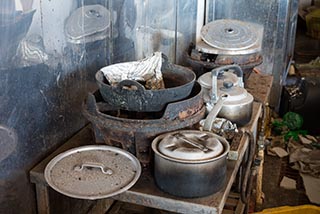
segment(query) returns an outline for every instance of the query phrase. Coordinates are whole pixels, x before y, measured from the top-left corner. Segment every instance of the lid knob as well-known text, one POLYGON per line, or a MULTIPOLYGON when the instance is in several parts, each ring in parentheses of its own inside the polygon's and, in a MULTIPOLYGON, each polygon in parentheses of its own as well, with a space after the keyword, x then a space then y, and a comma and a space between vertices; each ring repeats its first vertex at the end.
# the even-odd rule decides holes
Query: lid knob
POLYGON ((223 84, 224 88, 227 88, 228 89, 233 87, 234 86, 233 82, 229 81, 224 81, 223 84))
POLYGON ((100 11, 98 11, 94 9, 91 9, 87 11, 87 15, 90 17, 94 17, 98 18, 102 16, 99 12, 100 11))

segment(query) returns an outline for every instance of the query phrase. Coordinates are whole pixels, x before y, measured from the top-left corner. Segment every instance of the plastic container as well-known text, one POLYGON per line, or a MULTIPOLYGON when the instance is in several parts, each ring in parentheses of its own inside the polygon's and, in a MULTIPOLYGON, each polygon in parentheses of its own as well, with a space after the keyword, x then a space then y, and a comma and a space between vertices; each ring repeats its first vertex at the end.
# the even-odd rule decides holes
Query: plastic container
POLYGON ((309 205, 303 205, 299 206, 285 206, 273 208, 266 209, 261 212, 255 213, 258 214, 267 214, 265 213, 272 214, 320 214, 320 208, 319 206, 309 205))

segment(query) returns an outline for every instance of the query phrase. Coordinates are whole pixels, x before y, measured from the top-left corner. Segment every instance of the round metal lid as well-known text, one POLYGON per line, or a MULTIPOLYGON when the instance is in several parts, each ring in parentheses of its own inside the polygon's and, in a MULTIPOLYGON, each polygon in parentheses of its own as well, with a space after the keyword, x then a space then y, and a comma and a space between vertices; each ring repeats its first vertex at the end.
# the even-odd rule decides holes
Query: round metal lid
MULTIPOLYGON (((217 78, 218 86, 222 86, 224 81, 228 81, 234 83, 232 84, 237 85, 238 83, 238 79, 237 75, 232 72, 223 72, 223 74, 219 74, 217 78)), ((198 82, 199 82, 201 86, 207 89, 211 89, 212 87, 212 73, 210 72, 208 72, 202 75, 198 78, 198 82)))
POLYGON ((103 145, 90 145, 76 148, 69 150, 58 155, 49 162, 45 169, 45 179, 50 186, 57 191, 69 197, 92 200, 110 197, 121 193, 127 190, 135 184, 141 173, 141 167, 137 158, 130 153, 119 148, 103 145))
POLYGON ((224 152, 224 146, 216 136, 211 134, 198 131, 179 131, 177 132, 169 133, 159 142, 158 147, 159 152, 165 156, 171 158, 181 160, 190 160, 194 161, 201 160, 206 160, 217 157, 224 152))
POLYGON ((79 43, 83 41, 86 36, 86 40, 91 40, 93 41, 105 38, 108 36, 106 31, 110 25, 110 12, 106 8, 101 5, 86 5, 75 10, 68 18, 65 25, 65 32, 67 37, 70 42, 79 43))
POLYGON ((226 50, 242 50, 247 49, 255 45, 258 41, 258 37, 253 29, 249 23, 237 20, 227 19, 219 19, 221 20, 216 20, 209 23, 203 26, 201 30, 201 37, 205 43, 206 43, 210 46, 221 49, 226 50))

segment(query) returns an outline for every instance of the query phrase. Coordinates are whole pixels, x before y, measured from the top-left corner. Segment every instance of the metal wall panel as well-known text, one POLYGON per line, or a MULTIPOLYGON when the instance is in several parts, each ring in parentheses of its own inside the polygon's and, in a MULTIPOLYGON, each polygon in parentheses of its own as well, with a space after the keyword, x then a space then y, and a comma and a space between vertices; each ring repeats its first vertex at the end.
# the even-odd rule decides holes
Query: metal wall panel
MULTIPOLYGON (((2 0, 0 4, 0 21, 10 15, 10 21, 14 22, 20 19, 16 10, 21 10, 25 13, 32 10, 30 24, 22 23, 27 28, 21 28, 21 33, 15 28, 5 28, 1 30, 0 41, 0 46, 12 51, 6 53, 0 63, 0 209, 0 213, 35 213, 35 193, 33 187, 28 180, 28 172, 33 166, 85 125, 86 122, 81 113, 81 105, 88 91, 94 91, 96 87, 94 75, 99 68, 111 63, 136 60, 150 55, 156 51, 161 51, 167 55, 172 62, 182 61, 182 54, 194 37, 196 10, 196 0, 167 0, 163 1, 139 0, 80 0, 74 1, 54 0, 2 0), (101 4, 110 10, 110 30, 105 40, 80 44, 72 44, 66 39, 65 28, 66 19, 79 7, 94 4, 101 4), (8 44, 18 45, 27 40, 22 50, 8 44)), ((80 16, 80 22, 84 22, 84 18, 80 16)), ((0 26, 5 25, 2 21, 0 26)))
POLYGON ((96 89, 94 74, 99 68, 109 63, 108 39, 87 44, 69 44, 65 37, 64 25, 67 18, 77 7, 81 6, 82 2, 58 0, 53 1, 47 0, 26 0, 22 1, 2 0, 0 4, 0 26, 1 30, 0 39, 1 50, 0 73, 0 213, 36 213, 35 193, 33 187, 29 182, 29 170, 59 145, 64 142, 87 123, 81 112, 81 105, 88 92, 96 89), (30 9, 35 11, 31 20, 22 14, 27 14, 30 9), (23 12, 16 12, 18 5, 14 2, 22 3, 23 12), (32 21, 30 27, 28 21, 32 21))
MULTIPOLYGON (((156 51, 161 51, 168 56, 171 62, 183 64, 183 54, 191 42, 195 41, 197 13, 197 0, 166 0, 162 1, 146 0, 80 0, 74 1, 54 0, 1 0, 0 5, 0 27, 3 27, 3 20, 14 13, 19 8, 25 12, 34 10, 30 24, 22 23, 20 28, 6 27, 1 29, 0 42, 0 154, 0 213, 35 213, 35 200, 33 188, 28 180, 28 170, 87 123, 81 113, 81 105, 88 91, 96 90, 94 75, 99 68, 111 63, 130 61, 140 59, 150 55, 156 51), (67 41, 65 34, 65 26, 66 20, 76 8, 93 4, 101 4, 110 10, 110 29, 107 34, 107 38, 99 41, 75 45, 67 41), (23 54, 16 54, 17 45, 29 38, 25 46, 19 46, 24 50, 23 54)), ((207 21, 223 18, 234 18, 246 21, 257 22, 265 26, 265 36, 263 44, 263 53, 265 62, 263 71, 274 75, 278 84, 288 61, 288 53, 292 51, 292 42, 288 43, 288 39, 293 39, 292 34, 295 30, 295 19, 294 14, 297 4, 297 0, 274 0, 270 1, 254 0, 212 0, 207 2, 207 21)), ((21 20, 18 13, 10 18, 14 21, 21 20)))
POLYGON ((113 53, 117 56, 123 56, 121 57, 116 57, 112 62, 125 61, 129 61, 137 59, 141 59, 152 54, 154 51, 160 51, 167 55, 170 61, 176 63, 183 63, 183 53, 194 39, 195 35, 195 30, 197 2, 196 0, 166 0, 159 2, 160 1, 144 0, 124 0, 122 1, 112 1, 112 6, 116 12, 119 20, 116 24, 119 34, 119 38, 115 39, 113 53))
POLYGON ((274 75, 274 82, 271 99, 271 105, 276 108, 278 108, 281 92, 282 84, 287 73, 287 68, 289 63, 292 58, 294 44, 298 9, 298 0, 274 0, 270 1, 256 0, 207 0, 207 22, 218 19, 227 18, 236 19, 260 24, 264 26, 264 34, 262 47, 263 63, 259 68, 264 73, 274 75))

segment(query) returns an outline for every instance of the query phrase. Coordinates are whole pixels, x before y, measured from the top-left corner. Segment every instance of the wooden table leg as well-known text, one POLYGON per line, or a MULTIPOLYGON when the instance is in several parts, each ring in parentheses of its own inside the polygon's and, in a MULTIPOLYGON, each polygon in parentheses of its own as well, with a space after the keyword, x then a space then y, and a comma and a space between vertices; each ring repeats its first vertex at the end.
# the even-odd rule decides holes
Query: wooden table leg
POLYGON ((47 186, 40 184, 36 184, 36 190, 37 204, 37 208, 38 214, 50 214, 49 197, 49 191, 48 186, 47 186))

